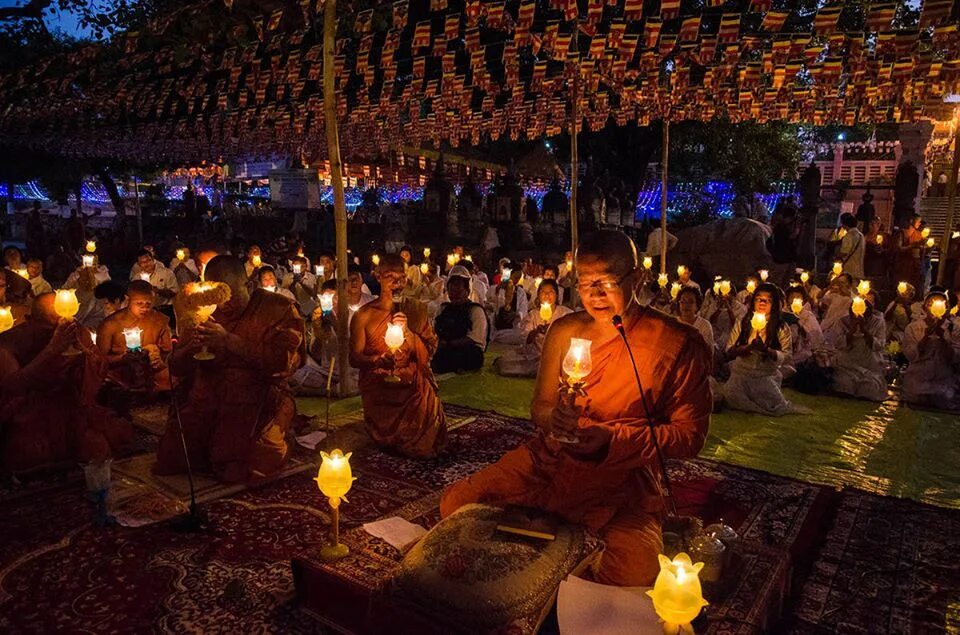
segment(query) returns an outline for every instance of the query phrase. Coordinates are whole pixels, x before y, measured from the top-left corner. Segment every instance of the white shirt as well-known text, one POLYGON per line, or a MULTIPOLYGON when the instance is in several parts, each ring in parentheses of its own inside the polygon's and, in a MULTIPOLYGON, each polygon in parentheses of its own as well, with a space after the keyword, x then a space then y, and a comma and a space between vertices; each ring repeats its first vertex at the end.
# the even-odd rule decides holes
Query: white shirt
POLYGON ((856 228, 850 228, 843 237, 840 242, 838 253, 838 260, 843 263, 843 270, 858 280, 864 278, 864 267, 865 241, 863 234, 856 228))
POLYGON ((53 292, 52 286, 41 275, 30 279, 33 294, 35 297, 45 293, 53 292))
MULTIPOLYGON (((163 266, 161 263, 157 262, 153 273, 148 276, 146 280, 157 290, 169 290, 175 293, 179 292, 179 286, 173 271, 163 266)), ((157 295, 156 302, 157 305, 166 305, 172 303, 172 298, 164 298, 157 295)), ((131 271, 131 280, 142 280, 144 273, 131 271)))

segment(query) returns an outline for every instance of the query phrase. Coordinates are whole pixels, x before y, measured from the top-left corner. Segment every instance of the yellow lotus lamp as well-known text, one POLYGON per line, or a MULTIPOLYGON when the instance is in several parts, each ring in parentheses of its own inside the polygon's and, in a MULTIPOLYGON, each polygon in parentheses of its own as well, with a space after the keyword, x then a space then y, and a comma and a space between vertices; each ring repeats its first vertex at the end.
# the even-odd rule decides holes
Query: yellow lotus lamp
POLYGON ((337 560, 349 554, 349 548, 339 542, 339 508, 341 500, 347 501, 346 494, 350 491, 354 479, 349 461, 352 453, 343 454, 338 448, 329 453, 321 452, 322 461, 315 480, 320 491, 327 498, 332 510, 333 544, 324 545, 320 551, 320 555, 323 560, 329 562, 337 560))
POLYGON ((262 264, 262 259, 260 255, 254 255, 251 259, 252 264, 255 268, 259 268, 262 264))
POLYGON ((923 239, 927 239, 930 235, 931 231, 929 227, 925 227, 921 232, 921 236, 923 239))
POLYGON ((464 260, 472 263, 473 262, 472 255, 468 254, 464 256, 464 260))
POLYGON ((897 290, 898 294, 902 296, 906 296, 908 292, 908 283, 904 281, 900 281, 897 286, 897 290))
POLYGON ((91 254, 86 254, 82 256, 82 263, 83 267, 95 267, 95 256, 91 254))
POLYGON ((334 303, 334 293, 330 292, 328 293, 324 293, 319 296, 319 302, 321 309, 324 314, 330 313, 333 309, 334 303))
POLYGON ((565 262, 567 271, 571 271, 573 267, 573 260, 568 258, 565 262))
MULTIPOLYGON (((54 308, 57 315, 66 320, 72 320, 79 311, 79 302, 74 289, 58 289, 55 295, 54 308)), ((68 349, 64 351, 63 356, 71 356, 80 355, 81 351, 71 344, 68 349)))
POLYGON ((718 280, 714 282, 712 290, 714 296, 720 295, 720 292, 721 282, 718 280))
POLYGON ((534 280, 534 287, 535 289, 539 289, 541 282, 542 284, 543 278, 538 276, 534 280))
POLYGON ((957 316, 960 311, 960 304, 955 304, 950 310, 950 312, 949 312, 951 316, 957 316))
POLYGON ((425 262, 420 264, 420 271, 422 275, 426 275, 428 274, 430 270, 430 265, 425 262))
POLYGON ((15 322, 10 306, 2 306, 0 309, 0 333, 4 332, 13 327, 15 322))
POLYGON ((722 280, 720 284, 720 292, 722 296, 726 296, 730 294, 732 289, 731 280, 722 280))
POLYGON ((380 256, 376 253, 372 255, 371 260, 372 264, 375 266, 379 266, 380 264, 380 256))
POLYGON ((846 228, 840 227, 837 231, 837 233, 838 239, 842 239, 847 235, 848 231, 846 228))
POLYGON ((88 240, 85 247, 86 251, 91 254, 96 252, 96 242, 93 240, 88 240))
MULTIPOLYGON (((574 404, 577 396, 585 396, 585 379, 592 369, 591 340, 579 338, 571 338, 569 347, 562 363, 562 371, 566 377, 561 377, 559 389, 562 398, 567 398, 571 406, 574 404)), ((577 436, 555 431, 551 433, 554 438, 562 443, 578 443, 577 436)))
POLYGON ((687 267, 684 265, 679 265, 677 268, 677 275, 679 276, 683 276, 687 271, 687 267))
POLYGON ((653 265, 653 258, 648 256, 643 258, 642 265, 643 263, 643 268, 647 270, 651 270, 653 265))
POLYGON ((693 633, 691 623, 708 603, 704 600, 698 572, 703 568, 703 563, 693 564, 687 553, 680 553, 672 561, 664 555, 659 555, 660 569, 652 590, 646 592, 652 599, 655 611, 662 621, 664 633, 672 634, 683 633, 693 633))
POLYGON ((759 312, 754 312, 750 322, 756 336, 760 336, 761 333, 764 332, 767 324, 767 318, 766 314, 759 312))
POLYGON ((29 273, 27 268, 23 267, 16 270, 16 273, 26 280, 29 280, 29 273))
POLYGON ((837 261, 834 261, 832 269, 832 273, 835 275, 840 275, 843 271, 843 266, 841 262, 837 261))
POLYGON ((746 283, 746 289, 749 294, 753 294, 756 290, 757 284, 756 280, 752 279, 748 279, 746 283))
POLYGON ((794 314, 798 316, 800 315, 803 309, 803 300, 799 297, 795 297, 791 304, 791 309, 794 314))
POLYGON ((878 246, 883 244, 884 238, 885 237, 881 234, 877 234, 876 239, 876 243, 878 246))
MULTIPOLYGON (((229 286, 220 282, 203 281, 185 284, 183 288, 182 310, 178 310, 178 324, 182 321, 187 328, 199 326, 209 320, 219 306, 229 301, 231 294, 229 286)), ((200 350, 192 357, 198 361, 207 361, 215 359, 215 355, 209 351, 205 343, 200 350)))
POLYGON ((184 261, 186 257, 186 253, 184 249, 177 249, 176 252, 176 259, 181 262, 183 262, 184 261))
POLYGON ((425 247, 423 250, 423 255, 425 259, 429 259, 431 253, 431 249, 429 247, 425 247))
POLYGON ((867 280, 861 280, 857 286, 857 290, 858 294, 862 296, 866 296, 871 290, 871 283, 867 280))
POLYGON ((668 283, 668 277, 666 273, 662 273, 658 275, 658 283, 661 288, 666 288, 668 283))
POLYGON ((456 254, 451 253, 447 255, 447 259, 446 260, 448 268, 452 268, 457 262, 456 254))
MULTIPOLYGON (((395 355, 403 345, 405 338, 404 330, 401 325, 392 323, 388 325, 384 338, 385 343, 390 350, 391 354, 395 355)), ((384 380, 388 383, 398 383, 402 380, 392 371, 384 380)))
POLYGON ((801 272, 800 277, 801 282, 805 285, 809 282, 810 277, 809 272, 805 271, 801 272))
POLYGON ((140 327, 124 328, 122 331, 125 341, 126 348, 131 352, 135 352, 141 350, 141 338, 143 330, 140 327))
POLYGON ((926 239, 926 245, 927 249, 934 248, 935 244, 935 239, 932 237, 926 239))
POLYGON ((853 314, 858 317, 863 317, 865 314, 867 308, 865 299, 859 295, 853 298, 852 309, 853 314))
POLYGON ((674 282, 671 286, 671 292, 670 290, 672 300, 676 300, 677 296, 678 296, 681 289, 682 289, 682 285, 678 282, 674 282))
POLYGON ((762 282, 766 282, 768 280, 769 276, 769 270, 764 269, 760 269, 762 270, 759 270, 759 275, 762 282))
POLYGON ((298 262, 296 263, 292 263, 291 267, 293 275, 298 275, 302 273, 302 264, 298 262))
POLYGON ((938 320, 943 319, 947 312, 947 308, 946 301, 940 297, 932 301, 930 307, 930 312, 933 317, 938 320))
POLYGON ((553 315, 553 311, 552 306, 549 302, 544 302, 540 304, 539 312, 539 316, 543 322, 549 322, 553 315))

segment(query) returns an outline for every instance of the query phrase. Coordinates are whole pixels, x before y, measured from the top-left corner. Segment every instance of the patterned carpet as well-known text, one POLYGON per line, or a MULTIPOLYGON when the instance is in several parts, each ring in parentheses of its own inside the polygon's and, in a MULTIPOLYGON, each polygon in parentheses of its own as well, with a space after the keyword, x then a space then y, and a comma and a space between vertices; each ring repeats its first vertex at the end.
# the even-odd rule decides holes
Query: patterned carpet
MULTIPOLYGON (((62 478, 30 485, 27 490, 0 493, 0 631, 6 633, 68 631, 103 632, 317 632, 320 628, 292 605, 291 556, 322 544, 328 528, 328 511, 308 471, 214 500, 204 506, 212 522, 204 534, 179 534, 169 522, 138 528, 96 526, 79 478, 62 478)), ((833 632, 850 624, 870 624, 863 632, 926 632, 931 624, 945 628, 956 619, 960 574, 955 568, 960 522, 955 512, 848 491, 844 493, 764 473, 706 461, 690 461, 670 466, 681 510, 710 521, 722 518, 750 540, 790 550, 799 563, 811 565, 790 626, 798 632, 833 632), (858 575, 870 586, 870 592, 858 592, 858 575)), ((447 408, 455 423, 448 452, 432 461, 414 461, 365 447, 354 454, 355 486, 342 510, 344 532, 357 532, 361 523, 410 511, 424 524, 435 522, 438 493, 444 486, 492 462, 532 434, 530 422, 453 406, 447 408)), ((381 542, 373 547, 390 557, 392 548, 381 542)))

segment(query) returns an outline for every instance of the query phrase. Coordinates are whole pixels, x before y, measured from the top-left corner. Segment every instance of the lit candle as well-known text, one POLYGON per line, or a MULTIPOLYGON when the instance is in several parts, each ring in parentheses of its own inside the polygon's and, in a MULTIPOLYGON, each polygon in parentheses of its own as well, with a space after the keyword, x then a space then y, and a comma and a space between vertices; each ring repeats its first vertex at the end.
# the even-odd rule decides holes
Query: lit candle
POLYGON ((671 285, 671 299, 676 300, 677 297, 682 287, 681 283, 675 282, 671 285))
POLYGON ((93 240, 88 240, 86 243, 86 251, 89 253, 94 253, 96 250, 96 242, 93 240))
POLYGON ((76 290, 72 289, 58 289, 56 293, 54 304, 55 311, 60 317, 70 320, 79 312, 79 302, 76 295, 76 290))
POLYGON ((960 239, 960 231, 953 231, 951 235, 951 239, 960 239))
POLYGON ((470 254, 464 256, 464 260, 471 262, 473 262, 472 257, 472 255, 468 255, 470 254))
POLYGON ((23 278, 29 280, 29 273, 27 269, 25 268, 20 268, 16 270, 16 273, 22 277, 23 278))
POLYGON ((176 259, 182 262, 185 260, 185 250, 183 249, 177 249, 176 254, 176 259))
POLYGON ((423 275, 427 275, 430 271, 430 267, 428 263, 425 262, 420 264, 420 270, 423 275))
POLYGON ((757 285, 756 281, 752 279, 748 279, 746 285, 746 289, 749 294, 753 294, 755 292, 757 285))
POLYGON ((95 263, 95 255, 82 255, 82 261, 83 267, 93 267, 95 263))
POLYGON ((541 282, 542 284, 543 278, 541 277, 536 277, 534 281, 534 288, 539 289, 541 282))
POLYGON ((573 267, 573 262, 570 258, 565 261, 567 271, 571 271, 573 267))
POLYGON ((732 288, 730 280, 723 280, 720 284, 720 289, 721 295, 726 296, 730 294, 732 288))
POLYGON ((0 307, 0 333, 4 332, 13 327, 15 321, 10 306, 0 307))
POLYGON ((551 304, 547 302, 543 302, 540 307, 539 312, 540 317, 543 322, 549 322, 553 314, 553 310, 551 304))
POLYGON ((260 255, 253 255, 251 261, 252 263, 255 268, 259 268, 262 264, 262 260, 260 255))
POLYGON ((766 282, 769 276, 769 271, 765 269, 759 270, 760 280, 766 282))
POLYGON ((145 272, 141 272, 139 276, 141 280, 146 282, 150 282, 150 274, 145 272))
POLYGON ((319 300, 321 309, 323 313, 328 313, 332 311, 334 303, 334 297, 333 293, 324 293, 319 296, 319 300))
POLYGON ((90 332, 90 336, 93 344, 96 345, 97 341, 97 335, 96 331, 91 330, 90 332))
POLYGON ((876 239, 876 244, 878 245, 882 245, 883 243, 884 238, 882 234, 877 234, 876 239))
POLYGON ((457 262, 455 254, 451 253, 450 255, 449 253, 446 260, 448 267, 453 267, 456 263, 457 262))
POLYGON ((324 277, 325 273, 325 269, 323 265, 315 265, 315 270, 317 277, 324 277))
POLYGON ((862 296, 866 296, 871 290, 871 284, 869 280, 862 280, 858 283, 857 290, 858 294, 862 296))
POLYGON ((853 298, 852 309, 853 314, 858 317, 862 317, 866 311, 866 302, 862 296, 858 295, 853 298))
POLYGON ((373 254, 371 258, 372 264, 375 266, 379 266, 380 262, 380 258, 378 254, 373 254))
POLYGON ((660 273, 662 274, 658 274, 658 283, 661 288, 665 288, 667 286, 668 282, 668 277, 666 273, 660 273))
POLYGON ((388 325, 384 338, 384 340, 389 349, 394 353, 401 348, 405 339, 403 327, 398 324, 392 323, 388 325))
POLYGON ((693 564, 687 553, 680 553, 672 561, 662 554, 658 556, 660 564, 660 571, 655 581, 653 589, 646 592, 652 600, 656 612, 663 622, 663 630, 670 633, 693 632, 690 622, 696 618, 707 603, 703 598, 701 586, 698 575, 704 563, 693 564))
POLYGON ((932 301, 930 308, 930 312, 933 317, 939 320, 943 318, 946 314, 947 310, 946 301, 940 298, 937 298, 932 301))
POLYGON ((841 262, 837 261, 836 260, 833 264, 832 271, 834 275, 840 275, 843 271, 843 267, 841 262))
POLYGON ((297 255, 299 257, 304 257, 304 252, 302 248, 298 248, 297 255))
POLYGON ((577 338, 571 338, 568 350, 562 364, 562 369, 568 378, 568 382, 572 384, 578 383, 591 372, 592 368, 591 348, 592 340, 577 338))
POLYGON ((767 318, 766 314, 758 312, 754 312, 750 322, 752 327, 757 335, 758 335, 765 330, 767 322, 767 318))
POLYGON ((840 227, 837 231, 838 238, 841 239, 845 237, 845 236, 848 232, 846 228, 840 227))
POLYGON ((138 351, 141 347, 141 341, 142 329, 137 327, 127 328, 122 330, 126 346, 129 351, 138 351))
POLYGON ((300 263, 293 263, 291 267, 294 275, 298 275, 301 273, 302 269, 302 264, 300 263))
POLYGON ((720 294, 721 282, 718 280, 714 282, 713 287, 713 295, 715 296, 720 294))
POLYGON ((502 281, 506 281, 509 280, 512 274, 512 270, 509 268, 503 268, 501 277, 502 281))
POLYGON ((957 316, 960 311, 960 304, 956 304, 951 308, 950 312, 950 316, 957 316))
POLYGON ((935 238, 931 237, 927 239, 926 243, 926 247, 929 248, 933 248, 935 245, 935 238))
POLYGON ((921 232, 921 237, 925 239, 929 237, 931 232, 931 231, 929 227, 925 227, 921 232))
POLYGON ((429 259, 431 253, 431 249, 428 247, 424 247, 423 251, 423 255, 425 259, 429 259))
POLYGON ((643 260, 643 268, 647 270, 651 270, 653 265, 653 261, 652 257, 644 257, 643 260))
POLYGON ((677 268, 677 275, 679 276, 683 276, 687 271, 687 267, 683 265, 679 265, 677 268))
POLYGON ((808 283, 810 277, 809 272, 805 271, 802 271, 800 277, 801 281, 804 285, 808 283))
POLYGON ((792 301, 791 305, 791 309, 794 314, 798 316, 800 315, 803 309, 803 300, 799 297, 795 297, 792 301))

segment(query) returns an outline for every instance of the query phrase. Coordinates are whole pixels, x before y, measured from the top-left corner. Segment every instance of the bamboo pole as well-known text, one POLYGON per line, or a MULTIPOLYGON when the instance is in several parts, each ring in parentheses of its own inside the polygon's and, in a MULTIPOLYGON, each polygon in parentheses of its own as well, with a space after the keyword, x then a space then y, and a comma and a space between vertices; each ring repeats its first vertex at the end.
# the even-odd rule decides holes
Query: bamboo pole
POLYGON ((339 375, 338 392, 341 397, 350 393, 349 378, 349 344, 347 298, 347 223, 337 121, 337 99, 335 93, 335 72, 334 53, 337 23, 336 10, 336 0, 326 0, 324 12, 323 59, 323 99, 331 181, 333 187, 337 262, 336 267, 338 303, 337 322, 339 375))
POLYGON ((669 149, 669 119, 665 116, 662 122, 662 147, 661 170, 661 233, 660 240, 661 244, 660 249, 660 273, 665 275, 667 260, 667 214, 668 192, 668 171, 669 149))
POLYGON ((578 159, 579 99, 579 80, 580 68, 576 66, 572 84, 572 90, 573 94, 572 101, 570 134, 571 138, 571 187, 570 210, 572 265, 569 275, 571 282, 571 306, 576 307, 577 303, 576 270, 576 255, 579 239, 578 216, 578 171, 579 163, 578 159))
POLYGON ((956 195, 958 176, 958 169, 960 169, 960 120, 955 123, 954 148, 951 171, 949 176, 948 207, 944 233, 941 239, 940 258, 936 281, 937 286, 944 284, 948 263, 947 259, 951 239, 956 203, 956 195))

